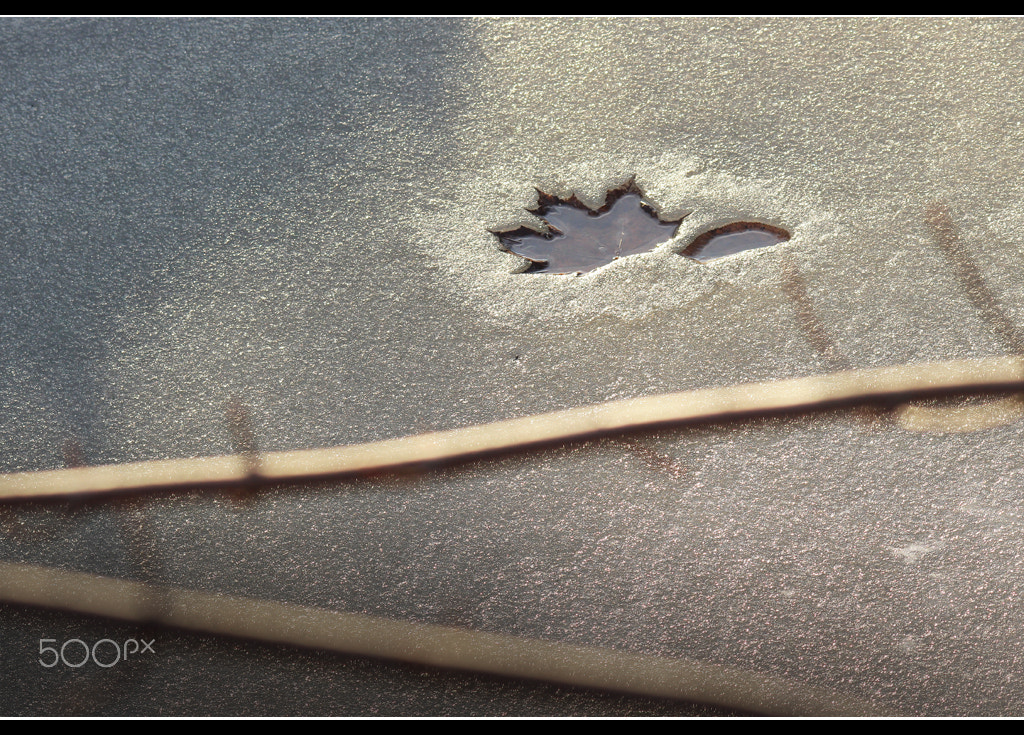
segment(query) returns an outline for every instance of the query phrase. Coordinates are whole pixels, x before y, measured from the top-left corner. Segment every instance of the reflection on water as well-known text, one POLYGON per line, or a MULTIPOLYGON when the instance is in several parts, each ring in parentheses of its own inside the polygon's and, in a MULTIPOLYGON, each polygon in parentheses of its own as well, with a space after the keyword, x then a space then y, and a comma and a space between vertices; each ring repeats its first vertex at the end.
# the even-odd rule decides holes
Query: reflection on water
POLYGON ((527 272, 559 274, 588 272, 622 257, 650 251, 674 236, 682 219, 668 222, 662 221, 653 210, 642 201, 642 193, 632 180, 623 186, 608 193, 605 205, 594 211, 574 196, 566 201, 541 192, 537 208, 529 211, 540 216, 549 228, 549 232, 541 233, 527 227, 505 232, 495 232, 504 248, 527 259, 531 264, 527 272))
POLYGON ((782 229, 760 223, 738 222, 713 229, 699 236, 684 250, 683 254, 702 262, 750 250, 772 246, 789 240, 790 235, 782 229))

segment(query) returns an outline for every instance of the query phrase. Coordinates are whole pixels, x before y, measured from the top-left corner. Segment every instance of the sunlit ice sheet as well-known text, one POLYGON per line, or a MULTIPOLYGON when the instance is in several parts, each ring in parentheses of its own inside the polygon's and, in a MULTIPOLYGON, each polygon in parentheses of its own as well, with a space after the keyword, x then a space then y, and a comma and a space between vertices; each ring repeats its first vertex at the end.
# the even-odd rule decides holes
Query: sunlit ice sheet
MULTIPOLYGON (((371 441, 652 394, 834 371, 837 353, 854 369, 994 356, 1011 351, 965 291, 928 224, 928 211, 942 201, 1003 314, 1022 323, 1021 267, 1019 21, 1008 19, 7 20, 3 21, 3 233, 0 463, 4 472, 61 467, 68 439, 94 464, 223 454, 232 450, 223 407, 234 396, 251 408, 259 447, 271 452, 371 441), (530 225, 537 189, 599 205, 604 192, 633 177, 666 220, 690 213, 671 242, 580 276, 530 277, 489 231, 530 225), (760 221, 792 233, 787 243, 702 264, 678 255, 694 237, 725 221, 760 221)), ((168 499, 121 516, 114 509, 24 508, 3 522, 2 559, 350 612, 734 666, 832 689, 910 714, 1019 714, 1018 652, 1020 425, 1013 414, 968 432, 922 429, 887 414, 836 413, 596 443, 433 474, 254 498, 248 506, 225 497, 168 499), (139 562, 133 543, 157 549, 139 562)), ((337 662, 305 658, 276 666, 273 679, 259 679, 260 661, 184 635, 182 666, 206 682, 214 670, 260 682, 215 700, 215 712, 284 712, 308 695, 295 683, 328 671, 341 692, 337 662)), ((449 710, 477 714, 558 712, 557 695, 479 696, 483 684, 383 684, 381 669, 363 670, 356 711, 410 714, 449 710)), ((158 660, 146 676, 90 670, 86 709, 186 714, 200 706, 158 660)), ((4 712, 64 712, 66 697, 47 694, 37 651, 49 622, 6 608, 14 681, 4 712)), ((565 713, 652 711, 648 706, 573 701, 565 713)), ((71 620, 60 639, 115 635, 71 620)))

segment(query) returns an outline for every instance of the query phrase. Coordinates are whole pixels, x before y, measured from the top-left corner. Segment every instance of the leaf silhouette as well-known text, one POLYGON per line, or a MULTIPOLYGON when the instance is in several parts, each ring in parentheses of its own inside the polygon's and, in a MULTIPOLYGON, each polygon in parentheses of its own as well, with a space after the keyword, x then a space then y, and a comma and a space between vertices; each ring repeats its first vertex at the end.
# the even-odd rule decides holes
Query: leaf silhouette
POLYGON ((574 195, 569 199, 563 200, 538 190, 538 206, 528 211, 539 216, 548 228, 548 232, 539 232, 527 227, 495 233, 504 249, 531 261, 525 272, 560 274, 591 271, 618 258, 649 251, 674 236, 685 214, 677 220, 663 222, 651 207, 642 201, 643 193, 632 179, 623 186, 609 191, 604 206, 591 210, 574 195))

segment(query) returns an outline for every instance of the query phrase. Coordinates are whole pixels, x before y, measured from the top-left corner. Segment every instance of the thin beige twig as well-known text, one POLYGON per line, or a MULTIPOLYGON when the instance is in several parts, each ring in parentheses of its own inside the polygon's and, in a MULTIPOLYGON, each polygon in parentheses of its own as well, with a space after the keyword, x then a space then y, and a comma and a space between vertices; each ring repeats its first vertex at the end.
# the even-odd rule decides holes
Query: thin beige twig
POLYGON ((269 601, 151 585, 82 573, 20 564, 0 563, 0 602, 46 607, 150 625, 156 624, 200 632, 438 667, 551 682, 647 696, 688 700, 759 713, 782 715, 855 715, 882 714, 880 708, 854 697, 765 674, 691 660, 661 657, 572 644, 417 623, 269 601), (166 603, 156 610, 148 602, 157 597, 166 603))
POLYGON ((431 467, 569 441, 676 424, 692 424, 783 412, 804 411, 879 401, 903 401, 917 397, 958 393, 1024 389, 1024 360, 1017 356, 845 371, 795 379, 697 390, 617 401, 487 424, 357 445, 260 454, 257 464, 246 454, 202 458, 166 460, 0 475, 0 502, 163 490, 192 490, 204 488, 305 481, 315 479, 360 476, 403 469, 431 467))

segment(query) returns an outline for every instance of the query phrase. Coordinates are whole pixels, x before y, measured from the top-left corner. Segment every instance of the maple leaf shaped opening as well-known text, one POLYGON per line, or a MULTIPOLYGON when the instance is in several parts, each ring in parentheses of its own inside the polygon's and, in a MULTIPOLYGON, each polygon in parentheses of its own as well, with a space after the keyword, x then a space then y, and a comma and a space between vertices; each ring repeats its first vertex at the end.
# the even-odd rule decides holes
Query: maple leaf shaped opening
POLYGON ((561 199, 538 190, 538 206, 527 210, 541 218, 548 228, 548 232, 540 232, 525 226, 509 231, 491 232, 498 237, 503 249, 525 258, 530 264, 524 272, 558 274, 589 272, 622 257, 650 251, 673 237, 686 215, 670 222, 661 220, 653 208, 643 201, 643 193, 632 178, 621 187, 608 191, 604 205, 594 211, 579 200, 575 194, 568 199, 561 199))

